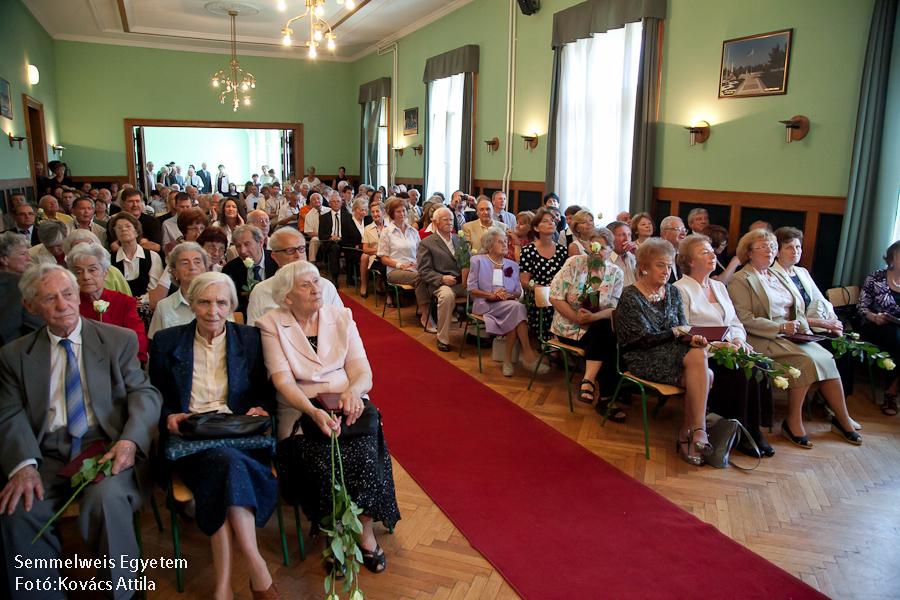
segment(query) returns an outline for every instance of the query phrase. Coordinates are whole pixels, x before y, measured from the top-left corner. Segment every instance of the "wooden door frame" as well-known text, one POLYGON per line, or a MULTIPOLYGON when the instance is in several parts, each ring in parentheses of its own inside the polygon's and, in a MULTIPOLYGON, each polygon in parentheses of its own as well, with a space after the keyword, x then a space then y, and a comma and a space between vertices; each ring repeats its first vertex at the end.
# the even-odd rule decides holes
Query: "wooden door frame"
POLYGON ((49 176, 47 145, 46 144, 46 127, 43 104, 41 102, 27 94, 22 93, 23 109, 23 115, 25 123, 28 151, 30 177, 37 191, 37 183, 34 168, 34 160, 32 160, 32 150, 34 143, 29 115, 29 109, 37 110, 40 116, 41 138, 43 141, 39 150, 38 156, 42 159, 45 169, 45 176, 49 176))
POLYGON ((125 147, 129 182, 136 186, 135 160, 134 151, 133 128, 138 126, 149 127, 182 127, 207 128, 260 129, 292 130, 294 147, 293 160, 295 174, 303 175, 304 167, 303 123, 243 121, 213 121, 191 120, 147 119, 125 118, 124 125, 125 147))

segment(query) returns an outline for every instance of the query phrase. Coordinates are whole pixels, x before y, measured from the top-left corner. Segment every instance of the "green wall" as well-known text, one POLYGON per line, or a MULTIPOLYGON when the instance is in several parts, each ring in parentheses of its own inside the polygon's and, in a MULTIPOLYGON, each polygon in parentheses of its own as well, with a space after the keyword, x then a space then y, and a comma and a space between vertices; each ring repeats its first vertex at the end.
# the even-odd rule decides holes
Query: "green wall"
POLYGON ((861 73, 873 0, 757 0, 750 5, 734 0, 669 0, 664 46, 658 145, 655 182, 656 186, 820 195, 846 195, 861 73), (789 28, 794 28, 787 94, 780 96, 718 100, 717 93, 722 40, 789 28), (810 133, 803 141, 784 144, 784 128, 778 121, 800 114, 810 117, 810 133), (711 136, 705 144, 690 147, 684 127, 694 120, 707 120, 711 125, 711 136))
MULTIPOLYGON (((28 94, 43 104, 44 109, 46 141, 48 145, 58 143, 55 74, 54 42, 46 32, 19 0, 3 0, 3 9, 0 21, 0 37, 4 46, 0 54, 0 77, 10 82, 10 98, 13 111, 13 120, 0 116, 0 128, 4 137, 11 133, 15 136, 26 136, 26 129, 23 112, 22 93, 28 94), (40 73, 40 82, 32 87, 27 80, 27 67, 30 63, 37 66, 40 73)), ((0 143, 0 179, 27 178, 31 176, 28 154, 25 143, 20 150, 17 145, 12 148, 6 143, 0 143)), ((55 158, 48 150, 49 159, 55 158)))
POLYGON ((240 64, 257 78, 257 87, 252 95, 253 106, 233 112, 228 104, 221 105, 209 79, 213 73, 227 63, 227 55, 57 41, 55 45, 58 70, 57 90, 60 97, 60 131, 63 142, 71 151, 65 156, 74 175, 123 175, 127 173, 124 145, 123 118, 133 118, 292 122, 304 124, 304 162, 325 173, 332 173, 351 156, 346 145, 333 141, 357 137, 358 119, 347 119, 353 112, 356 94, 350 85, 350 65, 345 63, 239 56, 240 64))

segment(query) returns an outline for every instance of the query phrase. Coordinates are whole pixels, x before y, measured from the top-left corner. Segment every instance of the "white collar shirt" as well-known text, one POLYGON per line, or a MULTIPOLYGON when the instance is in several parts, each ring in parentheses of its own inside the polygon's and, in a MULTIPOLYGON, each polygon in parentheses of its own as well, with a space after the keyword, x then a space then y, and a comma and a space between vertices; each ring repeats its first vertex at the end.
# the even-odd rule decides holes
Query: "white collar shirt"
POLYGON ((227 404, 228 385, 226 353, 226 345, 227 329, 213 339, 210 344, 197 330, 195 334, 193 349, 193 360, 192 383, 190 396, 189 409, 190 413, 203 413, 207 412, 228 413, 232 412, 227 404))
MULTIPOLYGON (((54 335, 48 328, 47 333, 50 343, 50 391, 49 406, 47 416, 47 431, 52 432, 67 426, 67 409, 65 389, 65 385, 67 362, 67 351, 59 342, 64 338, 54 335)), ((77 358, 85 409, 89 428, 95 426, 96 418, 92 409, 89 390, 86 383, 82 337, 83 320, 79 319, 78 323, 67 339, 71 341, 73 352, 77 358)))

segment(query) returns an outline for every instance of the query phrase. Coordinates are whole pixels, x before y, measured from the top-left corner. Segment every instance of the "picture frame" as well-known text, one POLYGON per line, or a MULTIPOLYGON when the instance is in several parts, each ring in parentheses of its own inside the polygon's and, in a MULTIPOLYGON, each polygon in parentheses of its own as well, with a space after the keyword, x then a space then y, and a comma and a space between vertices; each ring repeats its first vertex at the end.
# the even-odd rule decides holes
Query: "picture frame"
POLYGON ((7 79, 0 78, 0 115, 9 119, 12 120, 13 116, 11 100, 10 83, 7 79))
POLYGON ((412 108, 404 109, 404 122, 403 135, 413 135, 418 134, 418 107, 414 107, 412 108))
POLYGON ((782 95, 787 94, 787 88, 793 28, 776 31, 727 40, 723 41, 720 66, 718 99, 782 95))

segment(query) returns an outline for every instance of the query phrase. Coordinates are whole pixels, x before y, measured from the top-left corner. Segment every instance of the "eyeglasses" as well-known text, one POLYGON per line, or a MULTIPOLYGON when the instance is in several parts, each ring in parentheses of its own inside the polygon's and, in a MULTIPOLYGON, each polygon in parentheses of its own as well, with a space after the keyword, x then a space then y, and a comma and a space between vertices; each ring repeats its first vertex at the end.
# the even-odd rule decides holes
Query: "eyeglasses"
POLYGON ((674 228, 676 227, 665 227, 664 230, 673 231, 677 232, 678 233, 686 233, 686 228, 682 227, 674 228))
POLYGON ((285 248, 280 250, 272 250, 271 253, 284 253, 289 256, 293 256, 299 253, 302 253, 306 251, 306 245, 301 245, 301 246, 285 248))

